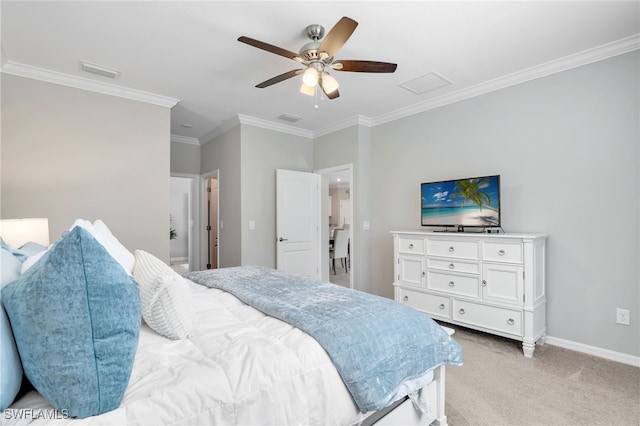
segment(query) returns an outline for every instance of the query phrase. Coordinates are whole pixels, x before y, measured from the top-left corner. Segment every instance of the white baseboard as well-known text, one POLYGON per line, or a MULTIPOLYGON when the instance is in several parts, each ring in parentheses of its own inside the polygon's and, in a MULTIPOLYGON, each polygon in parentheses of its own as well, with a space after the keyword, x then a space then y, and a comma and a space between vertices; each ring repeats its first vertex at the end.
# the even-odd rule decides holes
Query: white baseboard
POLYGON ((188 257, 173 257, 170 259, 171 263, 173 263, 187 261, 188 261, 188 257))
POLYGON ((618 362, 636 367, 640 367, 640 357, 630 355, 609 350, 584 344, 550 336, 546 336, 545 343, 550 345, 557 346, 576 351, 618 362))

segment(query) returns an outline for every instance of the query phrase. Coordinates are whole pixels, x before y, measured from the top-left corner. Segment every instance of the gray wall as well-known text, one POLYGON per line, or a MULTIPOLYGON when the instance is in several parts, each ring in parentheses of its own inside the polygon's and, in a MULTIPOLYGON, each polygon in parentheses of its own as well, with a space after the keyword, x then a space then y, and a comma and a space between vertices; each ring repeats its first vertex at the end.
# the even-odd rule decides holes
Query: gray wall
POLYGON ((196 145, 171 141, 170 150, 170 167, 171 173, 181 174, 196 175, 200 174, 201 160, 200 149, 201 149, 200 145, 196 145))
POLYGON ((51 242, 55 241, 77 218, 102 219, 121 242, 130 250, 143 249, 164 260, 169 261, 169 195, 170 109, 162 107, 35 80, 2 74, 1 209, 1 218, 45 217, 49 219, 51 242))
POLYGON ((276 267, 276 169, 283 169, 308 172, 313 171, 313 143, 311 139, 242 124, 242 152, 241 156, 242 186, 241 190, 242 198, 242 264, 276 267), (255 221, 255 230, 249 230, 249 221, 255 221))
POLYGON ((351 256, 354 288, 378 294, 385 294, 386 283, 372 280, 370 266, 370 231, 364 231, 362 227, 363 221, 371 221, 370 210, 371 199, 370 180, 370 151, 371 129, 357 125, 314 139, 314 169, 318 170, 352 164, 353 181, 352 185, 353 191, 351 195, 353 224, 351 226, 353 239, 351 256))
POLYGON ((640 71, 638 51, 571 70, 375 127, 372 134, 373 222, 371 268, 375 291, 384 287, 383 295, 392 296, 392 250, 391 229, 419 228, 419 183, 425 181, 491 174, 501 174, 503 227, 508 232, 548 232, 547 316, 548 335, 635 356, 640 355, 639 235, 640 163, 639 140, 640 71), (615 311, 617 307, 631 309, 631 326, 615 325, 615 311))

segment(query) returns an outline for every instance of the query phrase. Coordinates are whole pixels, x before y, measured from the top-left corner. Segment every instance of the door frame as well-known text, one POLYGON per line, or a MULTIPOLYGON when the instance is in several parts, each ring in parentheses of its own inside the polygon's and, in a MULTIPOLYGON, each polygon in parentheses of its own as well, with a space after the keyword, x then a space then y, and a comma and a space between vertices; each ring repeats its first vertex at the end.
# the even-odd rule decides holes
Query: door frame
POLYGON ((199 225, 200 219, 200 197, 197 196, 199 189, 198 178, 199 180, 199 175, 195 174, 175 173, 170 173, 170 177, 185 178, 190 180, 190 204, 189 208, 191 212, 188 225, 188 256, 189 270, 191 271, 198 270, 200 266, 200 233, 193 230, 199 225))
MULTIPOLYGON (((216 226, 216 233, 218 240, 218 246, 216 258, 216 265, 220 268, 220 253, 222 245, 220 231, 220 190, 221 186, 220 169, 215 170, 199 175, 198 193, 200 194, 200 217, 199 224, 200 248, 198 259, 200 263, 198 271, 206 269, 207 263, 202 264, 201 260, 205 249, 202 245, 206 242, 208 237, 206 228, 207 224, 208 211, 207 210, 207 201, 206 184, 210 177, 216 177, 218 186, 216 208, 217 206, 217 215, 218 221, 211 226, 216 226)), ((210 262, 209 258, 206 262, 210 262)))
POLYGON ((347 171, 349 175, 349 186, 351 205, 349 233, 350 241, 350 288, 354 289, 354 273, 357 268, 357 263, 355 253, 357 253, 357 241, 354 230, 355 225, 353 212, 356 208, 353 179, 353 163, 348 163, 342 165, 314 170, 314 173, 321 174, 321 191, 320 195, 321 199, 321 254, 321 279, 325 281, 329 281, 329 221, 327 213, 328 211, 327 199, 329 187, 329 176, 334 173, 347 171), (325 193, 325 187, 327 192, 325 193))

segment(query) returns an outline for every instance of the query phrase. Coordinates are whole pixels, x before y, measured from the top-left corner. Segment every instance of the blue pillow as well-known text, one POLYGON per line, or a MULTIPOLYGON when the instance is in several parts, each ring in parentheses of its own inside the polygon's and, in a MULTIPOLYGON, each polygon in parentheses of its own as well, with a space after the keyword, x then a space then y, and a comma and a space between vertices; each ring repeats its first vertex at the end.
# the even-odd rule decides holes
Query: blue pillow
MULTIPOLYGON (((12 332, 11 326, 5 312, 5 308, 0 306, 0 410, 4 410, 12 403, 20 388, 22 380, 23 372, 20 360, 12 332)), ((7 249, 3 245, 0 249, 1 260, 0 267, 1 276, 0 279, 0 288, 18 278, 20 273, 21 265, 20 261, 7 249)))
POLYGON ((141 317, 139 291, 136 283, 93 237, 84 229, 76 227, 64 235, 40 260, 16 280, 8 284, 2 291, 2 299, 9 317, 25 374, 32 384, 55 409, 64 410, 72 417, 82 418, 100 414, 119 407, 129 380, 137 347, 141 317))

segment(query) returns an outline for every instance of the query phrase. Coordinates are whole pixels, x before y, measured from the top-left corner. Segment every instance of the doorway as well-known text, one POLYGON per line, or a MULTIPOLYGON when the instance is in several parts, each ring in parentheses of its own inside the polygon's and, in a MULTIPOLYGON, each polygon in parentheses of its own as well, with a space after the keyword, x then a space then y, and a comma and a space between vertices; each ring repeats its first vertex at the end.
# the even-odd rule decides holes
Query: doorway
POLYGON ((220 249, 219 226, 219 170, 201 176, 202 211, 201 214, 202 221, 201 232, 201 241, 202 241, 200 258, 201 260, 201 269, 215 269, 219 268, 219 253, 220 249))
POLYGON ((198 235, 194 231, 194 225, 197 221, 198 198, 193 195, 197 193, 197 175, 172 174, 170 178, 170 214, 169 218, 170 260, 171 267, 179 273, 184 273, 198 269, 198 235))
MULTIPOLYGON (((354 252, 357 248, 353 230, 353 179, 352 164, 339 166, 325 169, 316 170, 322 177, 323 188, 327 188, 327 197, 322 200, 328 205, 323 210, 328 218, 323 217, 322 223, 323 229, 322 235, 328 235, 328 245, 323 244, 328 253, 326 265, 328 281, 353 289, 353 267, 358 266, 353 264, 354 252), (339 253, 332 251, 332 245, 336 243, 335 237, 337 233, 347 236, 347 255, 343 257, 344 253, 339 253), (335 270, 333 266, 335 261, 335 270)), ((335 245, 333 249, 339 248, 335 245)))

